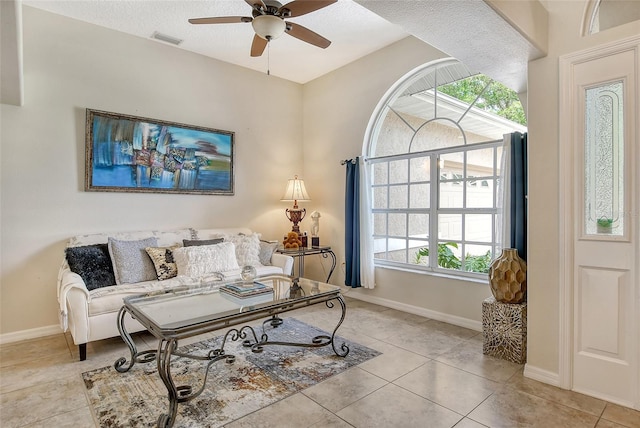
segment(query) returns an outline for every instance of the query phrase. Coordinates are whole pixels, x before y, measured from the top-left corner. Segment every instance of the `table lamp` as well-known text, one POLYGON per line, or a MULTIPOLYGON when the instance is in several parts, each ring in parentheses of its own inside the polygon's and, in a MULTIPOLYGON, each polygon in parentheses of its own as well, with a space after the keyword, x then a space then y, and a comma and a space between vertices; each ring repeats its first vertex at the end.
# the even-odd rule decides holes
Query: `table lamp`
POLYGON ((281 201, 286 202, 294 201, 293 209, 286 208, 285 214, 289 220, 293 223, 292 231, 293 231, 300 235, 300 230, 298 224, 304 217, 306 213, 306 209, 300 209, 298 206, 298 201, 309 201, 310 199, 307 193, 303 180, 296 175, 293 179, 289 179, 286 189, 281 201))

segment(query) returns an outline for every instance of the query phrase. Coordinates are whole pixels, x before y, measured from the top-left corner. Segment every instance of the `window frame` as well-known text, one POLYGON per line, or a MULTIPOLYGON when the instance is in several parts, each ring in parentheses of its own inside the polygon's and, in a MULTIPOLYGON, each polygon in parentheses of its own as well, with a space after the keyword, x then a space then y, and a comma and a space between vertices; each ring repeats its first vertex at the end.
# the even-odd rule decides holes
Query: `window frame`
POLYGON ((440 242, 456 242, 461 248, 460 262, 464 265, 466 256, 464 250, 467 245, 477 245, 490 246, 492 259, 497 255, 497 241, 496 218, 498 214, 498 182, 500 178, 497 174, 501 161, 499 151, 503 144, 502 139, 425 151, 384 156, 368 159, 369 174, 372 179, 370 188, 372 205, 370 209, 371 215, 383 214, 387 216, 385 228, 387 234, 376 234, 374 228, 372 238, 375 246, 375 240, 384 239, 386 259, 375 258, 375 254, 380 252, 374 251, 374 266, 385 267, 458 277, 462 279, 486 279, 487 274, 462 270, 442 268, 438 264, 438 252, 430 252, 427 265, 411 263, 410 241, 424 241, 429 248, 437 248, 440 242), (464 160, 462 177, 445 181, 443 183, 458 181, 463 185, 463 208, 444 208, 440 207, 441 177, 440 158, 442 154, 463 153, 464 160), (430 202, 428 208, 410 208, 411 202, 409 191, 406 208, 389 208, 389 192, 392 187, 400 185, 410 186, 416 183, 430 183, 430 202), (489 208, 466 208, 466 183, 486 179, 495 180, 492 192, 493 207, 489 208), (493 152, 492 175, 470 178, 467 174, 467 152, 487 148, 491 148, 493 152), (465 216, 470 214, 491 215, 491 242, 466 240, 465 227, 466 223, 465 216), (461 240, 439 239, 438 216, 447 214, 460 214, 462 218, 461 240), (412 237, 409 233, 409 224, 408 217, 412 214, 429 214, 428 238, 412 237), (429 181, 411 181, 410 159, 429 157, 430 166, 429 181), (409 166, 406 183, 389 183, 389 163, 396 160, 407 160, 409 166), (404 236, 389 235, 389 214, 401 214, 407 215, 404 236), (388 259, 390 239, 405 241, 404 254, 405 263, 388 259), (376 183, 373 165, 387 163, 387 183, 376 183), (387 187, 387 208, 375 208, 375 190, 387 187))

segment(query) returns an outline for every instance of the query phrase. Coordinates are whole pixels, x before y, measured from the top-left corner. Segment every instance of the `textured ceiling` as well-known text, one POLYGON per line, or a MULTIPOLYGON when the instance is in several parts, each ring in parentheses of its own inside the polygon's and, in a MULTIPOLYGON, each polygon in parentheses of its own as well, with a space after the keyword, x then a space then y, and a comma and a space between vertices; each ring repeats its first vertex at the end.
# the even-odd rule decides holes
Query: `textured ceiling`
POLYGON ((407 36, 406 32, 351 0, 343 0, 315 12, 289 20, 310 29, 332 41, 328 49, 321 49, 303 42, 286 34, 273 41, 262 57, 250 58, 250 47, 254 33, 250 23, 207 25, 194 25, 187 23, 189 18, 220 16, 251 16, 251 7, 243 0, 23 0, 24 5, 40 8, 58 14, 146 38, 157 32, 183 40, 180 48, 245 67, 264 72, 269 68, 272 75, 300 83, 305 83, 407 36))

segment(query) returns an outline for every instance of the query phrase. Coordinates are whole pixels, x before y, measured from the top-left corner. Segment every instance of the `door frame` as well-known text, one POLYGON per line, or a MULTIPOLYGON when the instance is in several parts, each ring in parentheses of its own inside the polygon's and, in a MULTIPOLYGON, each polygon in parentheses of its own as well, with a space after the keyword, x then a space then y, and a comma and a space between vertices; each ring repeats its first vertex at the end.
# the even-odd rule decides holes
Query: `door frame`
MULTIPOLYGON (((574 212, 575 195, 574 190, 575 182, 574 157, 576 125, 573 121, 575 106, 573 71, 574 65, 631 50, 635 52, 636 64, 636 76, 640 75, 640 36, 635 36, 559 57, 559 81, 560 85, 559 114, 559 177, 560 181, 559 196, 559 325, 559 349, 558 382, 560 387, 571 390, 573 386, 574 303, 574 238, 575 217, 574 212), (562 144, 569 141, 572 144, 562 144)), ((640 187, 640 166, 637 166, 633 174, 637 188, 632 189, 631 202, 632 217, 635 224, 632 231, 635 242, 636 266, 640 266, 640 235, 638 231, 639 203, 636 193, 640 187)), ((638 331, 635 339, 636 355, 640 355, 640 275, 635 276, 635 299, 634 312, 638 331)), ((631 126, 632 134, 628 137, 631 144, 631 165, 639 158, 640 144, 640 120, 631 126)), ((640 357, 636 362, 635 372, 636 384, 634 407, 640 410, 640 357)), ((640 111, 639 88, 635 95, 636 116, 640 111)), ((640 88, 640 81, 635 84, 640 88)))

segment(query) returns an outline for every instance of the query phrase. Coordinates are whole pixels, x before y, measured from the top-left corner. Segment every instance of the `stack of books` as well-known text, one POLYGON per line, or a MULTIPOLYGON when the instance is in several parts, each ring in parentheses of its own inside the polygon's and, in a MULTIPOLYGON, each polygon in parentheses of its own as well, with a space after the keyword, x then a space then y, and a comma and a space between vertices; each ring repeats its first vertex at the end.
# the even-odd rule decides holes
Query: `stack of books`
POLYGON ((226 284, 220 287, 220 291, 228 294, 238 298, 245 298, 268 294, 273 292, 273 288, 259 282, 254 282, 250 284, 238 283, 226 284))

